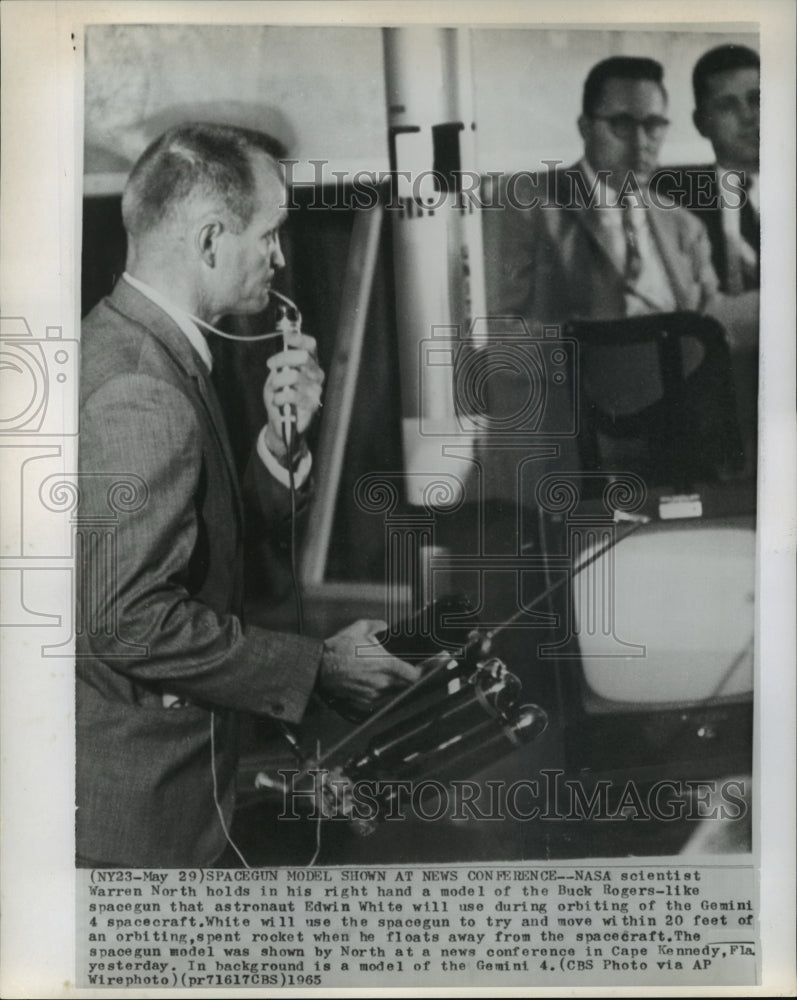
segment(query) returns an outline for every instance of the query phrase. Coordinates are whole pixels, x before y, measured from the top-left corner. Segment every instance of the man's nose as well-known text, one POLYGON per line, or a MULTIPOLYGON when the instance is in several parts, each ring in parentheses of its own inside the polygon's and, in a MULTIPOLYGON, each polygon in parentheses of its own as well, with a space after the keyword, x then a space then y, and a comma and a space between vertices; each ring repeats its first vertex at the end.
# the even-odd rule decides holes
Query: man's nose
POLYGON ((279 238, 277 238, 272 248, 271 261, 272 266, 276 269, 280 269, 285 267, 285 258, 284 258, 279 238))
POLYGON ((760 118, 760 107, 758 101, 751 101, 753 100, 743 103, 743 117, 746 123, 758 123, 760 118))
POLYGON ((645 127, 642 123, 637 123, 632 134, 631 140, 634 150, 637 151, 651 147, 653 143, 645 127))

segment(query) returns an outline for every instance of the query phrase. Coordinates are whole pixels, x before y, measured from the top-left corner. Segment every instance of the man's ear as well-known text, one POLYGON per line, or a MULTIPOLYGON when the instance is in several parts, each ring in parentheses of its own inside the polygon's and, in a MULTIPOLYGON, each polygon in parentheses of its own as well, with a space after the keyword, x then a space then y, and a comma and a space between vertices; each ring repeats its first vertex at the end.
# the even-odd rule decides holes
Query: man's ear
POLYGON ((706 130, 706 122, 704 114, 698 109, 694 109, 692 116, 693 124, 700 135, 705 138, 710 138, 706 130))
POLYGON ((219 239, 223 231, 223 224, 217 220, 213 220, 203 224, 199 230, 197 238, 197 245, 200 256, 204 263, 211 267, 215 267, 219 239))
POLYGON ((577 125, 581 138, 586 140, 590 122, 589 118, 582 114, 577 120, 577 125))

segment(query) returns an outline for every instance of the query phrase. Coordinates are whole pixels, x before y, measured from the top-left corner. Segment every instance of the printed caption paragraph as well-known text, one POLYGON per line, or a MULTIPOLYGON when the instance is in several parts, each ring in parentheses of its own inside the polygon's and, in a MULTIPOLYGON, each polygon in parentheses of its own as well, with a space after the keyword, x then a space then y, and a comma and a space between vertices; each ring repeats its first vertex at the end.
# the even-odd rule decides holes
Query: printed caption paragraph
POLYGON ((751 866, 611 865, 605 867, 547 866, 353 869, 161 870, 78 870, 77 919, 79 984, 88 987, 271 987, 495 984, 498 975, 503 985, 745 985, 757 982, 755 876, 751 866))

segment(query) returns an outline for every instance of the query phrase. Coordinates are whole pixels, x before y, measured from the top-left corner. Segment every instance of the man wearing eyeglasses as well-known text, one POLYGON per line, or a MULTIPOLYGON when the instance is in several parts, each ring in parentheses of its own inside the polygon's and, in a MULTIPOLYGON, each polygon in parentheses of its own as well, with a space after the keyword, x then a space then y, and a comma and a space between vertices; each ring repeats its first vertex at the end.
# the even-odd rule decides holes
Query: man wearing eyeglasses
MULTIPOLYGON (((711 315, 722 323, 732 349, 757 341, 758 293, 732 297, 721 293, 705 227, 694 215, 660 190, 657 175, 660 151, 669 127, 662 65, 650 58, 611 57, 594 66, 586 78, 578 127, 584 143, 584 156, 571 168, 551 170, 546 177, 528 171, 506 180, 501 212, 485 213, 486 233, 489 313, 494 316, 520 316, 538 337, 545 326, 562 326, 570 320, 608 320, 675 311, 694 311, 711 315), (496 222, 500 228, 497 238, 489 230, 496 222)), ((499 412, 515 413, 522 407, 527 386, 510 373, 491 380, 489 406, 499 412)), ((500 453, 487 455, 487 476, 497 496, 515 495, 517 473, 514 467, 503 469, 500 453)), ((559 441, 557 467, 578 467, 575 455, 562 454, 570 444, 559 441)), ((544 462, 537 461, 534 469, 542 475, 544 462)), ((549 413, 549 427, 558 417, 549 413)))
POLYGON ((711 248, 704 226, 690 213, 660 191, 655 179, 660 151, 669 126, 662 65, 650 58, 612 57, 594 66, 586 78, 578 127, 584 142, 584 155, 574 167, 556 170, 543 179, 530 172, 509 180, 506 189, 497 257, 499 274, 493 288, 492 313, 521 315, 534 327, 577 319, 601 320, 677 310, 692 310, 714 314, 729 330, 730 339, 746 335, 746 324, 757 311, 757 300, 742 317, 724 301, 711 259, 711 248))
POLYGON ((623 278, 624 315, 635 315, 678 308, 679 301, 692 300, 695 292, 680 281, 680 272, 676 261, 669 262, 679 244, 665 225, 664 231, 649 219, 649 207, 641 196, 658 165, 659 151, 669 124, 666 114, 667 101, 660 65, 649 59, 616 58, 604 61, 591 70, 584 87, 583 108, 578 125, 584 144, 584 156, 578 166, 594 190, 596 183, 606 206, 593 213, 588 210, 581 217, 582 224, 593 225, 592 232, 615 266, 617 274, 623 278))

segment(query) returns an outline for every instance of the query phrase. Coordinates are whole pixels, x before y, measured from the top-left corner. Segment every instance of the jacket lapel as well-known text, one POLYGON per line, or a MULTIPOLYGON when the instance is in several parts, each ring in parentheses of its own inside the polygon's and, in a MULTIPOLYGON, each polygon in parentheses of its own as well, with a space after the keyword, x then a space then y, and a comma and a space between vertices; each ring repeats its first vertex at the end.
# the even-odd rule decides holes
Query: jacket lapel
MULTIPOLYGON (((623 275, 618 268, 613 255, 610 236, 607 229, 601 222, 598 209, 594 205, 577 206, 572 187, 569 189, 571 202, 570 215, 585 232, 612 271, 622 279, 623 275)), ((565 172, 571 175, 578 173, 583 178, 584 190, 589 191, 589 183, 578 163, 565 172)))
POLYGON ((240 485, 222 411, 217 395, 208 375, 203 372, 194 376, 200 397, 210 418, 217 441, 223 453, 228 474, 232 486, 236 509, 240 522, 243 523, 242 499, 240 493, 240 485))
MULTIPOLYGON (((680 252, 676 213, 665 210, 659 210, 652 206, 647 210, 647 219, 653 240, 659 252, 673 291, 678 309, 695 309, 695 283, 690 271, 690 259, 680 252)), ((597 208, 591 206, 586 208, 573 208, 571 214, 585 231, 613 273, 624 282, 624 275, 618 268, 612 253, 609 235, 606 228, 601 224, 597 208)), ((573 170, 580 170, 577 165, 573 170)))
POLYGON ((697 208, 693 212, 703 223, 709 235, 713 265, 723 290, 727 292, 728 269, 727 251, 725 237, 723 230, 722 209, 719 203, 719 188, 717 172, 715 167, 710 167, 710 183, 707 198, 710 207, 705 209, 697 208))
POLYGON ((243 524, 243 513, 239 482, 233 454, 220 404, 204 362, 195 351, 184 333, 162 309, 122 278, 118 282, 109 298, 109 304, 130 319, 144 326, 155 337, 184 375, 188 376, 210 421, 217 443, 223 455, 231 486, 239 522, 243 524))
POLYGON ((668 276, 676 302, 677 310, 688 310, 696 308, 695 293, 695 281, 691 271, 691 258, 680 251, 676 212, 650 206, 647 211, 647 219, 651 234, 658 250, 668 276))

